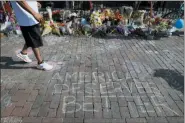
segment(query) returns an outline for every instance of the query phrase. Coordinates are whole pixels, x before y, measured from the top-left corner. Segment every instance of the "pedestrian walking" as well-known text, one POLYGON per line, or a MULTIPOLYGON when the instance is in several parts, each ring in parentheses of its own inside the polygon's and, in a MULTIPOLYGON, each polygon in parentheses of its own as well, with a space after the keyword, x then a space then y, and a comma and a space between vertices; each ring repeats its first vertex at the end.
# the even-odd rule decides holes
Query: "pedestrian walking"
POLYGON ((32 60, 28 57, 27 50, 30 46, 31 47, 38 62, 37 68, 43 70, 50 70, 54 67, 53 66, 48 64, 49 63, 44 62, 43 58, 41 56, 40 49, 39 49, 42 45, 43 47, 43 43, 40 30, 39 23, 40 23, 43 21, 43 17, 39 14, 38 9, 38 7, 42 6, 37 2, 35 1, 28 1, 22 0, 24 1, 11 1, 11 4, 13 9, 16 16, 16 18, 20 26, 22 33, 23 36, 25 40, 25 44, 21 52, 18 53, 17 56, 24 61, 28 63, 32 62, 32 60))

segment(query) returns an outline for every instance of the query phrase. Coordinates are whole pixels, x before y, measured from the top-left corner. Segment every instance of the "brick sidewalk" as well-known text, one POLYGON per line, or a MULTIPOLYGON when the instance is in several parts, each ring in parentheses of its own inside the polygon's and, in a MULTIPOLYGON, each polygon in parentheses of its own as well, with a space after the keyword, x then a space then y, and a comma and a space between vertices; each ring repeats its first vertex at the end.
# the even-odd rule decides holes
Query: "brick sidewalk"
POLYGON ((19 51, 23 45, 24 40, 20 37, 12 36, 14 37, 4 38, 1 42, 1 105, 2 123, 183 123, 184 121, 184 45, 184 38, 175 36, 154 41, 147 41, 139 38, 131 37, 109 36, 104 39, 80 37, 62 37, 50 36, 44 37, 45 46, 42 49, 44 59, 54 65, 54 70, 45 72, 35 69, 36 62, 32 52, 29 50, 30 57, 35 61, 30 64, 25 64, 15 57, 15 53, 19 51))

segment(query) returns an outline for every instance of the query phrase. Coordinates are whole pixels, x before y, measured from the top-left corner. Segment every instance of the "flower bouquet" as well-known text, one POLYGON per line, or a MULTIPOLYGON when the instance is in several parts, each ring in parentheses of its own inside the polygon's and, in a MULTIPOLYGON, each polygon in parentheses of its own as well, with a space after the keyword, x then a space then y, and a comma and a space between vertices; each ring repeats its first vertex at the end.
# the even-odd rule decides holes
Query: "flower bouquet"
POLYGON ((42 25, 43 29, 42 34, 42 36, 46 35, 52 32, 52 29, 50 25, 50 21, 45 21, 42 25))
POLYGON ((133 20, 134 24, 135 24, 139 26, 143 26, 145 24, 143 23, 145 12, 146 14, 146 10, 140 10, 133 12, 133 13, 131 17, 133 20))
POLYGON ((128 24, 128 19, 129 21, 133 12, 133 8, 129 6, 123 6, 119 9, 121 16, 122 14, 123 20, 123 24, 126 25, 128 24))
POLYGON ((54 23, 53 22, 52 15, 52 11, 50 7, 46 7, 46 9, 48 13, 50 22, 54 23))
POLYGON ((56 23, 54 23, 51 25, 52 31, 52 33, 57 35, 60 36, 61 36, 59 28, 56 23))

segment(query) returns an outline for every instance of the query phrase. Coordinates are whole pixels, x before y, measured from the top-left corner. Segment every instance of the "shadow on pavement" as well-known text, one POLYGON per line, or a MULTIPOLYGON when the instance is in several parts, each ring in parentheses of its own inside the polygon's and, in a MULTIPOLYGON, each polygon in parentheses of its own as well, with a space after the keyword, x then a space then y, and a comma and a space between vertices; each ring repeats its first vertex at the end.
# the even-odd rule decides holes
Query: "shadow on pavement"
POLYGON ((14 61, 11 57, 1 56, 0 59, 1 59, 0 64, 0 68, 3 69, 30 69, 30 68, 34 69, 34 67, 26 67, 25 64, 29 64, 24 62, 25 61, 14 61), (15 65, 19 65, 20 66, 15 66, 15 65))
POLYGON ((156 71, 155 69, 154 77, 160 77, 164 79, 169 85, 171 87, 177 90, 182 92, 183 94, 184 92, 184 76, 180 74, 176 71, 167 69, 157 69, 156 71))

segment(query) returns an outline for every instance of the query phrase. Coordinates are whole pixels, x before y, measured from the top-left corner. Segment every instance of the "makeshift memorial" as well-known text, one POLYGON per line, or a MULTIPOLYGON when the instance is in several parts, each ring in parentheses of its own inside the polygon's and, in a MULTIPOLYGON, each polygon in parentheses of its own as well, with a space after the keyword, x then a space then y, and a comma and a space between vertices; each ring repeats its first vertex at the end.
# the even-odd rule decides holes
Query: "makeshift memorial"
MULTIPOLYGON (((135 34, 146 38, 152 40, 155 36, 163 34, 162 36, 171 36, 176 30, 184 28, 184 21, 181 19, 174 20, 166 18, 161 18, 164 16, 158 16, 153 9, 153 4, 151 1, 150 12, 146 12, 146 10, 135 10, 130 6, 123 6, 117 9, 102 7, 101 6, 101 10, 96 8, 90 10, 75 10, 75 12, 71 10, 62 10, 58 9, 52 10, 52 6, 51 8, 49 4, 47 8, 46 6, 46 11, 42 11, 43 16, 45 21, 41 24, 41 28, 42 36, 44 36, 50 33, 60 36, 62 34, 66 34, 78 36, 84 34, 82 35, 90 36, 88 35, 94 36, 96 35, 105 36, 112 33, 119 34, 126 36, 130 34, 135 34)), ((20 28, 17 24, 13 11, 10 10, 9 6, 4 6, 12 14, 7 14, 8 18, 7 20, 0 10, 1 30, 9 32, 13 31, 17 34, 21 34, 20 28)))

